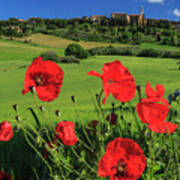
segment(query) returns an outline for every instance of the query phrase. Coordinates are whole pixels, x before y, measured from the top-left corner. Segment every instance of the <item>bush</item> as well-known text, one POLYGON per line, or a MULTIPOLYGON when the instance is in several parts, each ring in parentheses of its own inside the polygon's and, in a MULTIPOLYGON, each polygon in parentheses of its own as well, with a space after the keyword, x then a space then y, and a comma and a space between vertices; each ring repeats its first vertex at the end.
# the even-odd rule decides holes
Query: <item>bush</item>
POLYGON ((60 63, 76 63, 80 64, 80 60, 76 58, 73 56, 68 56, 60 58, 60 63))
POLYGON ((107 46, 109 47, 97 47, 89 50, 89 53, 92 55, 131 55, 129 56, 134 55, 134 53, 132 49, 133 48, 126 48, 128 47, 122 48, 116 48, 112 46, 107 46))
POLYGON ((41 53, 40 56, 45 60, 50 60, 55 62, 59 62, 60 60, 60 59, 56 53, 52 51, 46 51, 48 52, 41 53))
POLYGON ((65 51, 65 56, 75 56, 76 58, 85 59, 89 56, 88 52, 82 47, 78 44, 72 44, 68 45, 68 46, 65 51))
POLYGON ((151 49, 142 49, 137 56, 144 57, 162 57, 163 56, 163 52, 159 50, 151 49))

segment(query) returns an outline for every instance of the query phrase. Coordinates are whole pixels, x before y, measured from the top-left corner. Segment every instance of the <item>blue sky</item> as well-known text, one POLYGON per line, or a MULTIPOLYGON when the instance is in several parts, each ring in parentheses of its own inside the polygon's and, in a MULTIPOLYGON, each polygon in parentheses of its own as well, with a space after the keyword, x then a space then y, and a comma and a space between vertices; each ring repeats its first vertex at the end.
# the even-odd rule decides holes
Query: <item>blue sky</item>
POLYGON ((0 7, 0 20, 6 20, 10 18, 10 17, 14 17, 23 19, 27 19, 31 17, 54 18, 62 18, 66 19, 70 18, 86 16, 97 15, 105 15, 110 17, 111 12, 121 12, 131 14, 138 14, 140 11, 140 6, 143 5, 144 9, 144 13, 146 18, 164 19, 175 20, 180 21, 180 0, 2 0, 0 7))

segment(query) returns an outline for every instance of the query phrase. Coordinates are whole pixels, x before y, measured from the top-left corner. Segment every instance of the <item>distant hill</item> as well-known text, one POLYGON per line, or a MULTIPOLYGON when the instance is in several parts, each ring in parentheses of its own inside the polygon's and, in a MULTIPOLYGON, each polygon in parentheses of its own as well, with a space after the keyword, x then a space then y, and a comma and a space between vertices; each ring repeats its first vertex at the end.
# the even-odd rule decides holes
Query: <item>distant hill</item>
POLYGON ((129 46, 127 45, 122 45, 118 43, 112 43, 94 42, 88 42, 82 41, 78 42, 71 40, 66 39, 59 37, 51 35, 46 35, 38 33, 39 34, 34 34, 27 37, 20 38, 16 38, 16 40, 29 43, 40 45, 51 47, 64 48, 66 48, 69 44, 74 43, 80 44, 82 46, 86 49, 89 49, 101 46, 111 46, 109 45, 118 46, 129 46))
POLYGON ((111 19, 103 16, 93 16, 89 18, 86 17, 80 18, 69 19, 67 20, 55 18, 56 19, 31 18, 27 20, 12 18, 6 21, 0 21, 0 37, 5 36, 10 39, 19 38, 25 38, 38 33, 52 35, 56 36, 60 38, 64 38, 78 42, 84 41, 91 42, 116 43, 134 44, 138 45, 142 43, 155 43, 161 45, 165 45, 180 46, 180 22, 164 20, 149 19, 145 19, 143 14, 139 15, 133 15, 127 16, 127 14, 117 13, 113 13, 111 19))

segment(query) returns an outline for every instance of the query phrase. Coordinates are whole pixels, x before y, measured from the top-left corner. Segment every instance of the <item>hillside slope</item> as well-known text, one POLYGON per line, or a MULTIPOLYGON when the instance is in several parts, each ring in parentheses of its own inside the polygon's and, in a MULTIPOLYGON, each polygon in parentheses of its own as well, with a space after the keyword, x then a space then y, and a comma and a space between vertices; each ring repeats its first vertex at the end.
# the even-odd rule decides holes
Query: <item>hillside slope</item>
POLYGON ((34 44, 42 45, 51 47, 66 48, 69 44, 74 43, 80 44, 82 46, 86 49, 88 49, 100 46, 111 46, 109 45, 118 46, 127 46, 129 45, 124 45, 117 43, 109 43, 93 42, 86 42, 82 41, 78 42, 62 38, 51 35, 47 35, 41 34, 37 33, 39 34, 34 34, 28 37, 22 38, 18 38, 17 40, 23 41, 27 40, 34 44))

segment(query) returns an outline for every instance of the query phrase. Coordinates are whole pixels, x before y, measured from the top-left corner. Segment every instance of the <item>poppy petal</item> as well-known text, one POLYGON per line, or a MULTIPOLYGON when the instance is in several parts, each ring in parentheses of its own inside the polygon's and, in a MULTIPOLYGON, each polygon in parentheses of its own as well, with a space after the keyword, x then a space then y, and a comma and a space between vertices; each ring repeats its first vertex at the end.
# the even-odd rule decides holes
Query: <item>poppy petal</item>
POLYGON ((155 95, 155 92, 148 81, 147 82, 145 89, 146 95, 147 97, 151 97, 155 95))
POLYGON ((156 85, 156 91, 157 89, 156 95, 160 97, 164 97, 163 96, 165 92, 165 89, 163 85, 159 84, 156 85))
POLYGON ((168 107, 162 104, 153 103, 149 102, 141 102, 137 104, 136 109, 137 112, 140 118, 143 123, 151 124, 152 123, 156 123, 164 121, 167 116, 167 115, 169 111, 168 107))
POLYGON ((148 128, 157 133, 173 133, 178 127, 179 126, 170 122, 160 122, 158 123, 150 124, 149 123, 148 128))
POLYGON ((102 75, 97 72, 93 70, 89 72, 86 74, 98 77, 102 77, 100 76, 102 75))

